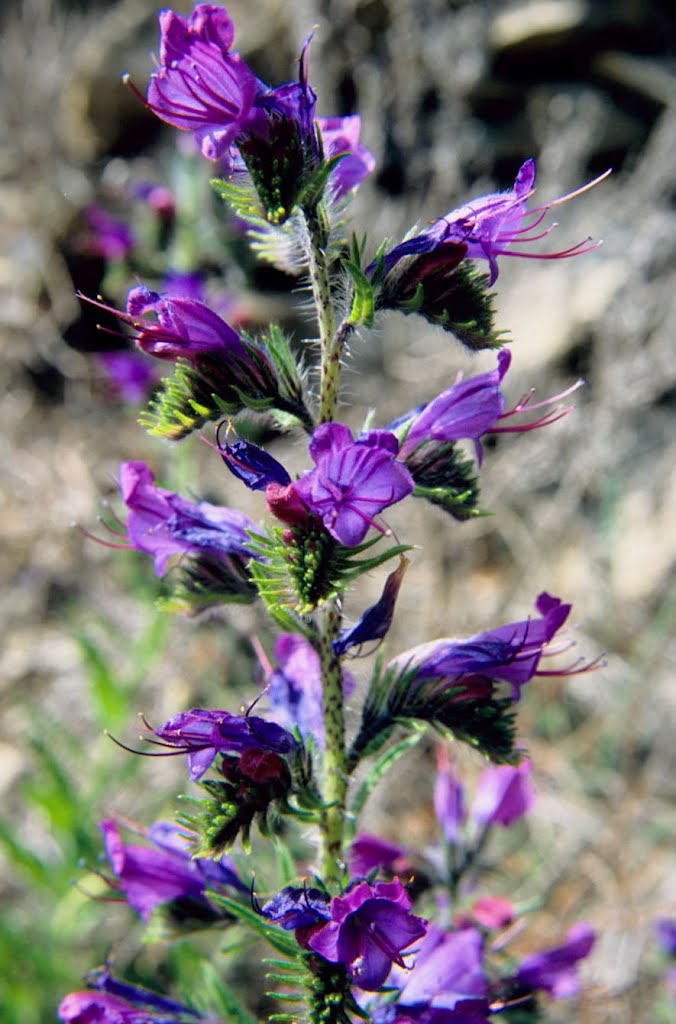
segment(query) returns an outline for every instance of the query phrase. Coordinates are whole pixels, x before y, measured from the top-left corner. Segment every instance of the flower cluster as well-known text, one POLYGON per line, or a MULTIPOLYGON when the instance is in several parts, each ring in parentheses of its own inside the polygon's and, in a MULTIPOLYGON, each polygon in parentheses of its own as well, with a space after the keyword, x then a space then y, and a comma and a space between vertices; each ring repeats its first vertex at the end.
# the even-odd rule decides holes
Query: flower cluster
MULTIPOLYGON (((151 555, 167 609, 194 612, 230 601, 258 603, 278 632, 274 641, 252 638, 257 665, 242 660, 259 692, 236 711, 191 705, 145 733, 149 757, 186 756, 188 782, 201 793, 184 800, 176 824, 160 821, 146 829, 109 816, 100 824, 112 876, 101 873, 115 899, 123 896, 154 938, 173 938, 196 928, 236 926, 269 943, 281 959, 270 962, 274 996, 301 1008, 280 1018, 342 1024, 361 1018, 379 1024, 483 1024, 514 1008, 534 1021, 540 992, 559 999, 578 992, 580 966, 595 942, 591 925, 577 922, 560 944, 516 958, 504 952, 513 933, 527 925, 523 910, 505 896, 478 892, 487 850, 528 813, 535 801, 534 772, 515 731, 517 706, 531 681, 586 671, 597 663, 549 661, 572 646, 564 632, 572 605, 545 591, 536 598, 534 614, 463 638, 445 637, 376 656, 372 672, 350 673, 347 658, 367 658, 388 641, 413 548, 399 540, 388 520, 404 523, 408 498, 423 498, 461 523, 478 514, 485 437, 546 427, 571 411, 565 400, 582 382, 540 402, 530 392, 510 407, 503 391, 513 355, 502 348, 491 370, 445 379, 445 387, 382 428, 372 412, 358 433, 339 420, 341 371, 350 334, 370 327, 382 309, 423 315, 474 349, 501 348, 490 291, 502 256, 533 256, 522 248, 550 233, 540 227, 548 210, 579 193, 531 209, 536 163, 526 160, 510 190, 476 198, 394 245, 384 242, 366 258, 369 243, 347 238, 343 223, 349 199, 375 166, 373 156, 360 142, 360 116, 319 118, 309 75, 310 36, 302 48, 297 79, 272 88, 258 77, 235 49, 234 21, 223 7, 199 2, 188 16, 162 11, 159 61, 142 102, 165 122, 188 134, 193 153, 219 165, 215 188, 247 227, 254 252, 270 263, 274 246, 297 248, 285 267, 307 275, 317 315, 319 364, 276 324, 251 334, 207 304, 201 268, 181 261, 182 273, 166 273, 160 292, 140 283, 129 292, 124 312, 99 300, 92 304, 117 317, 140 352, 172 367, 141 420, 153 434, 176 441, 215 422, 214 464, 258 496, 264 523, 232 508, 186 498, 159 485, 141 460, 121 463, 120 486, 127 521, 111 527, 112 545, 151 555), (364 831, 362 813, 376 785, 427 729, 439 738, 437 776, 429 788, 439 839, 422 850, 364 831), (488 760, 469 801, 449 743, 465 743, 488 760), (307 461, 298 471, 276 458, 272 444, 293 431, 305 432, 307 461), (354 582, 367 574, 379 580, 370 602, 351 595, 354 582)), ((211 981, 189 1006, 119 980, 106 968, 87 977, 89 988, 66 997, 58 1013, 66 1024, 196 1024, 213 1001, 228 1020, 251 1021, 246 998, 211 981)), ((89 221, 110 263, 125 261, 134 242, 124 224, 92 212, 89 221)), ((585 242, 542 258, 572 257, 594 247, 585 242)))

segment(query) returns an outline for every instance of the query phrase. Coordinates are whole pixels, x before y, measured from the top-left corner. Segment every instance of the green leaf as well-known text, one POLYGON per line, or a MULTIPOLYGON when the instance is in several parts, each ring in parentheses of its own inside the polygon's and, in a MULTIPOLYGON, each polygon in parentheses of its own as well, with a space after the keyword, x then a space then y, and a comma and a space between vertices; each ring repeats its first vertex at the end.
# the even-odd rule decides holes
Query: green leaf
MULTIPOLYGON (((426 730, 425 726, 418 723, 414 727, 414 732, 383 753, 369 769, 368 776, 363 780, 353 798, 348 819, 348 840, 352 839, 356 833, 358 825, 358 819, 369 797, 392 766, 406 753, 419 742, 426 730)), ((367 750, 361 755, 361 759, 369 754, 367 750)), ((356 762, 351 762, 356 768, 356 762)))
POLYGON ((357 264, 349 260, 343 260, 342 266, 351 279, 353 291, 351 310, 346 322, 353 327, 358 327, 362 326, 371 327, 373 323, 374 313, 374 301, 373 288, 370 281, 357 264))
POLYGON ((258 912, 220 893, 209 891, 207 893, 208 898, 234 916, 238 921, 270 944, 279 952, 293 960, 298 956, 300 949, 292 933, 267 922, 258 912))

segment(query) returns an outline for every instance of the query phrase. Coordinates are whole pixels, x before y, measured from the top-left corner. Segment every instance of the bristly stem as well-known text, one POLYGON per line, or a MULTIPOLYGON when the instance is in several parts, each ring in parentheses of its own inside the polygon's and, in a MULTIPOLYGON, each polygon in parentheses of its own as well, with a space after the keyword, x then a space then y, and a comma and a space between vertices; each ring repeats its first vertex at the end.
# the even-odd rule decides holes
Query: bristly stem
POLYGON ((307 231, 306 244, 311 284, 319 329, 321 352, 319 422, 323 423, 335 420, 340 382, 340 363, 344 340, 348 332, 343 325, 337 329, 335 312, 330 289, 327 254, 328 232, 322 221, 320 209, 303 214, 307 231))
MULTIPOLYGON (((318 626, 318 639, 323 685, 324 724, 325 738, 323 797, 325 808, 321 822, 321 873, 324 882, 333 894, 339 893, 343 884, 343 850, 345 831, 345 809, 348 779, 341 663, 332 646, 340 633, 342 616, 339 599, 335 598, 326 603, 321 612, 321 622, 318 626)), ((327 252, 328 233, 320 208, 303 214, 307 230, 306 243, 310 278, 319 328, 321 355, 319 422, 325 423, 335 419, 339 392, 342 348, 349 329, 345 324, 338 327, 330 288, 327 252)))
POLYGON ((338 600, 334 599, 324 607, 322 628, 319 639, 323 686, 325 743, 324 766, 324 791, 323 795, 325 807, 321 822, 322 850, 321 874, 324 882, 334 895, 341 890, 343 881, 343 850, 345 826, 345 808, 348 779, 345 743, 344 701, 341 663, 332 646, 339 635, 342 617, 338 600))

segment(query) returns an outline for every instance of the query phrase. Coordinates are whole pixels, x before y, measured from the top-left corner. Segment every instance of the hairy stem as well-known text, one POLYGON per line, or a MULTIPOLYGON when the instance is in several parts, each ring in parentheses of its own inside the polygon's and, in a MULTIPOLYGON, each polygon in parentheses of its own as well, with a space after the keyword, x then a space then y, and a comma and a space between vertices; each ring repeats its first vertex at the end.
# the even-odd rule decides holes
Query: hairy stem
MULTIPOLYGON (((325 743, 323 796, 325 807, 320 824, 322 851, 321 873, 324 882, 332 893, 340 892, 343 882, 343 849, 345 833, 345 807, 348 780, 341 665, 333 646, 341 630, 342 616, 339 600, 335 597, 324 605, 318 639, 323 685, 325 743)), ((328 262, 326 252, 328 232, 320 207, 303 214, 307 231, 306 242, 310 277, 319 328, 321 352, 319 423, 332 421, 336 414, 340 382, 341 358, 344 341, 349 329, 346 324, 338 327, 330 287, 328 262)))
POLYGON ((345 826, 345 808, 348 778, 345 744, 344 701, 340 659, 334 652, 333 643, 340 632, 342 617, 338 602, 335 598, 324 608, 322 628, 320 636, 320 656, 323 680, 324 724, 325 734, 324 777, 324 802, 326 806, 321 822, 322 844, 322 877, 329 890, 336 894, 342 888, 343 874, 343 850, 345 826))
POLYGON ((348 332, 343 325, 337 329, 335 313, 330 288, 327 255, 326 257, 327 231, 317 211, 310 214, 304 214, 307 231, 306 244, 310 277, 319 330, 321 351, 319 423, 332 421, 336 414, 340 381, 340 363, 344 341, 348 332))

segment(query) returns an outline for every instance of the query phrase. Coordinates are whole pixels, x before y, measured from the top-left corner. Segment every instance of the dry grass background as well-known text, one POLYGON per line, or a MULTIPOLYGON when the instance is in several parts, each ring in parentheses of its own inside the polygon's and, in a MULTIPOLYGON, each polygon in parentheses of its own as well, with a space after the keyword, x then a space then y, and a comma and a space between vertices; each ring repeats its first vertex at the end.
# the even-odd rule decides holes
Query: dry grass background
MULTIPOLYGON (((360 111, 365 140, 378 156, 377 180, 363 189, 354 214, 375 241, 427 221, 471 195, 508 185, 522 158, 538 157, 539 200, 562 194, 613 164, 613 178, 560 213, 562 246, 594 233, 606 245, 580 260, 549 263, 503 259, 498 289, 499 322, 514 338, 508 390, 514 400, 531 385, 544 398, 581 373, 587 381, 574 414, 547 431, 502 439, 487 456, 482 478, 484 504, 497 514, 459 527, 416 502, 392 511, 391 524, 402 537, 420 544, 400 599, 390 651, 435 636, 470 632, 529 613, 535 595, 544 588, 573 601, 581 652, 608 651, 607 668, 569 681, 532 684, 519 719, 533 757, 540 799, 526 848, 513 850, 504 867, 519 878, 519 898, 546 894, 538 935, 554 942, 565 924, 586 916, 600 932, 577 1017, 581 1023, 649 1021, 655 995, 654 918, 676 912, 674 690, 676 599, 676 365, 673 338, 675 304, 676 24, 666 3, 539 1, 507 3, 394 0, 256 1, 228 4, 237 24, 239 48, 269 82, 286 79, 308 27, 318 24, 312 57, 320 113, 360 111)), ((65 345, 62 333, 79 314, 64 253, 82 207, 92 201, 111 161, 154 160, 153 151, 119 154, 123 128, 140 115, 118 81, 123 69, 143 83, 156 42, 155 4, 133 0, 63 9, 55 0, 26 0, 5 11, 1 98, 6 127, 0 147, 2 389, 2 622, 6 635, 0 662, 0 783, 19 831, 49 859, 53 843, 40 818, 22 813, 17 786, 34 768, 25 752, 35 705, 78 730, 93 728, 75 631, 90 626, 122 667, 140 616, 118 560, 69 529, 73 520, 92 525, 100 498, 113 496, 119 460, 143 457, 168 481, 172 451, 142 434, 133 412, 106 401, 89 357, 65 345)), ((358 424, 365 406, 376 404, 381 423, 451 382, 459 368, 482 370, 494 359, 471 359, 423 321, 391 317, 353 345, 348 418, 358 424)), ((224 681, 239 687, 253 615, 239 612, 227 637, 217 624, 172 620, 165 657, 143 682, 137 705, 161 718, 195 699, 194 684, 211 701, 224 681)), ((384 796, 371 813, 387 831, 412 836, 429 829, 431 776, 415 765, 401 781, 396 802, 384 796)), ((180 455, 183 479, 200 480, 222 503, 239 504, 242 495, 221 473, 207 449, 194 443, 180 455)), ((140 789, 129 796, 110 792, 111 807, 129 814, 145 807, 140 789)), ((7 876, 6 907, 23 898, 21 879, 7 876)), ((374 597, 382 581, 374 577, 361 598, 374 597)), ((137 142, 152 130, 142 122, 133 129, 137 142)), ((552 1009, 552 1019, 569 1019, 564 1005, 552 1009)))

